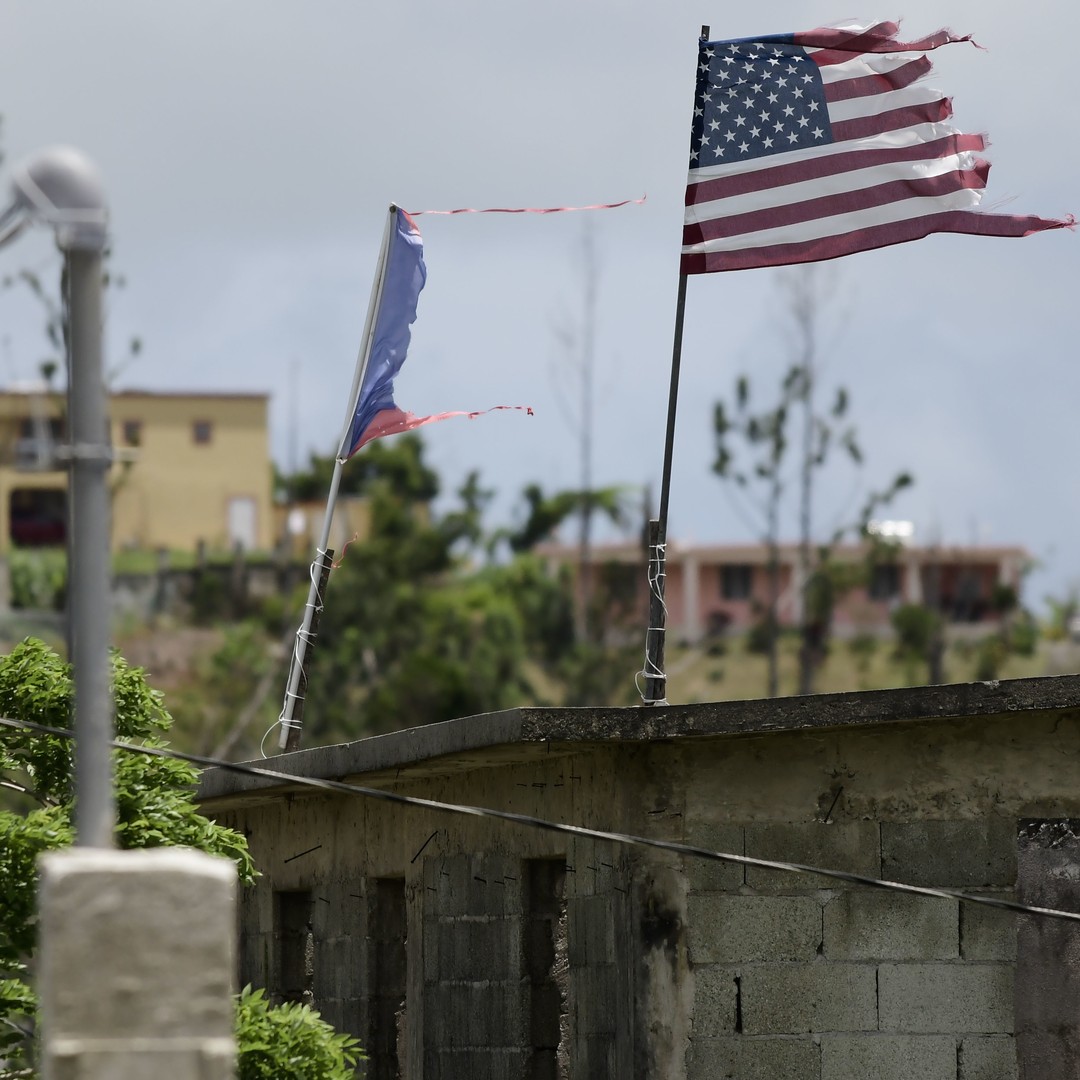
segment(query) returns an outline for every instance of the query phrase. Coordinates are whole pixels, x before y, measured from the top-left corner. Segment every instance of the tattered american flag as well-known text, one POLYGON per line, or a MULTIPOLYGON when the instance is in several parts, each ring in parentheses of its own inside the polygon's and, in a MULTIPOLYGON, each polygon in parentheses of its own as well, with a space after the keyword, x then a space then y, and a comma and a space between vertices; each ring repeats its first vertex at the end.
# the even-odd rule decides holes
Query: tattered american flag
POLYGON ((815 261, 917 239, 938 231, 1014 237, 1073 225, 1074 221, 978 212, 990 165, 977 154, 986 147, 984 136, 960 133, 951 123, 950 99, 920 81, 932 68, 926 52, 945 44, 970 40, 945 31, 911 42, 898 41, 895 22, 869 26, 849 26, 747 40, 700 42, 682 253, 682 273, 693 274, 815 261))

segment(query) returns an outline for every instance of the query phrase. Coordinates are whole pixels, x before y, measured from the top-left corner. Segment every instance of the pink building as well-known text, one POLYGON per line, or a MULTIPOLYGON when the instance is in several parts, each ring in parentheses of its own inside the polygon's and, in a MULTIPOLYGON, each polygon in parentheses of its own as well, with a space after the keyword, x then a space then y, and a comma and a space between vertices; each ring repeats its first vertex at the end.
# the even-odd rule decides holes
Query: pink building
MULTIPOLYGON (((841 593, 837 601, 833 626, 838 633, 875 632, 888 629, 891 610, 904 603, 934 603, 951 623, 982 623, 995 618, 994 593, 1000 585, 1019 591, 1030 556, 1020 546, 922 547, 908 544, 897 548, 891 559, 868 566, 862 582, 841 593)), ((690 545, 667 543, 666 596, 669 632, 691 643, 728 629, 745 630, 760 618, 769 603, 768 552, 762 544, 690 545)), ((647 606, 646 555, 639 543, 595 544, 592 553, 594 592, 607 586, 607 594, 623 597, 622 607, 644 612, 647 606)), ((778 618, 782 626, 796 626, 801 620, 802 595, 799 550, 795 543, 780 546, 778 618)), ((537 549, 552 565, 577 565, 577 549, 569 545, 547 544, 537 549)), ((846 544, 834 549, 833 558, 842 563, 865 564, 867 548, 846 544)))

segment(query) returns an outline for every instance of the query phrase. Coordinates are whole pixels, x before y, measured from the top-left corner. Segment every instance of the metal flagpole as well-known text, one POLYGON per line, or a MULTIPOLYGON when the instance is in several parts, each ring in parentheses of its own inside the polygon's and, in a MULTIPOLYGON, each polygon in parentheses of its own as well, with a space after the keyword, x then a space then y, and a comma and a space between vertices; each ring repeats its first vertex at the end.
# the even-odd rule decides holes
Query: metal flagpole
POLYGON ((649 611, 646 639, 646 688, 642 704, 649 705, 666 703, 666 678, 664 667, 666 620, 665 590, 666 542, 671 472, 684 321, 687 275, 680 274, 677 300, 660 503, 657 519, 649 521, 648 552, 649 611))
MULTIPOLYGON (((681 272, 678 287, 661 490, 658 518, 649 522, 648 554, 649 609, 646 637, 646 658, 644 671, 646 686, 642 699, 644 705, 666 704, 666 677, 664 666, 666 623, 665 588, 666 566, 666 544, 672 461, 682 347, 687 279, 687 275, 681 272)), ((710 27, 702 24, 700 36, 702 40, 709 40, 710 27)))
POLYGON ((299 745, 299 722, 294 719, 303 673, 303 666, 311 635, 312 621, 317 609, 321 609, 323 599, 320 588, 334 511, 340 483, 341 474, 348 448, 344 445, 350 430, 361 385, 369 362, 376 317, 383 291, 391 231, 397 209, 394 203, 389 208, 363 334, 349 400, 350 404, 337 450, 322 529, 312 568, 310 586, 301 627, 297 631, 280 724, 279 749, 297 749, 299 745))

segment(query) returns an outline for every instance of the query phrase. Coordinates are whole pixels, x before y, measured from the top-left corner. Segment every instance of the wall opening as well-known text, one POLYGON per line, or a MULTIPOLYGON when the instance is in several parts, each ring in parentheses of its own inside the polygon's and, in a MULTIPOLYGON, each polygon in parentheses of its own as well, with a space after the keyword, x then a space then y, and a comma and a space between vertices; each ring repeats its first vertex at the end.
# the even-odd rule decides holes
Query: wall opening
POLYGON ((524 865, 523 942, 523 968, 527 984, 527 1045, 531 1047, 531 1062, 526 1074, 533 1080, 564 1080, 568 1073, 567 1027, 568 1021, 567 999, 568 965, 564 858, 526 860, 524 865))
POLYGON ((370 1080, 397 1080, 405 1074, 406 1020, 407 926, 405 880, 401 878, 381 878, 373 881, 369 890, 370 964, 370 1027, 365 1049, 369 1056, 366 1077, 370 1080))
POLYGON ((65 490, 27 488, 16 488, 11 493, 9 501, 9 539, 13 545, 28 547, 62 546, 66 542, 67 528, 67 495, 65 490))
POLYGON ((274 894, 274 925, 275 957, 272 999, 276 1002, 299 1002, 312 1005, 314 999, 314 942, 312 926, 312 895, 310 891, 279 891, 274 894))

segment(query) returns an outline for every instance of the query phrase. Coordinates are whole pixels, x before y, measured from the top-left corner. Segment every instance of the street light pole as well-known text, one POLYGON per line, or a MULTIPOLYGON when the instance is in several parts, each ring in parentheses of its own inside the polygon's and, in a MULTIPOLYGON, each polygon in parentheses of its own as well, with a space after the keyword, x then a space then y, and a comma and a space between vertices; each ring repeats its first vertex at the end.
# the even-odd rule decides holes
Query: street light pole
POLYGON ((70 466, 74 544, 69 569, 75 688, 77 851, 49 852, 40 860, 40 937, 37 976, 43 1022, 41 1053, 43 1077, 167 1077, 177 1080, 230 1080, 235 1074, 234 1007, 231 990, 234 956, 236 870, 230 861, 188 850, 118 851, 112 849, 115 815, 111 762, 109 510, 106 474, 111 461, 102 362, 102 262, 106 239, 105 200, 96 168, 78 152, 61 147, 40 153, 14 171, 14 203, 0 214, 0 246, 35 218, 53 227, 65 261, 69 351, 69 434, 60 454, 70 466), (135 957, 131 964, 115 962, 119 955, 135 957))
POLYGON ((116 817, 110 746, 113 726, 110 693, 110 519, 107 474, 112 455, 109 443, 102 357, 102 260, 107 238, 105 193, 95 166, 78 151, 59 146, 40 152, 15 168, 13 177, 14 199, 12 207, 0 220, 40 220, 53 227, 65 261, 69 323, 69 408, 67 444, 57 452, 69 462, 73 540, 68 571, 72 659, 75 689, 76 770, 76 844, 88 848, 111 848, 116 817))
POLYGON ((76 843, 84 847, 111 848, 116 817, 110 744, 113 726, 109 681, 110 601, 110 514, 107 472, 110 465, 102 358, 102 251, 71 248, 66 252, 70 346, 69 472, 75 533, 74 556, 69 571, 69 598, 75 678, 76 768, 76 843))

